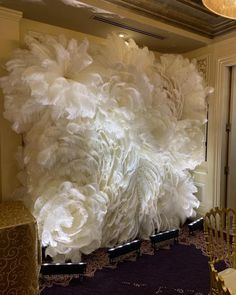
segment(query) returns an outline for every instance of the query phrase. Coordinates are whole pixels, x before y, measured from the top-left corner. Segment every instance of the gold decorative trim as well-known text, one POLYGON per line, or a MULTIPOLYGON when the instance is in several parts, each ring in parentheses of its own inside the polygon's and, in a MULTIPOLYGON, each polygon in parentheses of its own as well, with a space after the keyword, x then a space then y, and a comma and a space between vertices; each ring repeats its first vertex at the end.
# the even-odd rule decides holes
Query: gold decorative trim
POLYGON ((207 84, 209 84, 209 80, 210 66, 210 56, 209 54, 207 55, 200 56, 196 58, 197 66, 197 67, 199 71, 203 76, 207 84))
POLYGON ((0 294, 38 295, 38 282, 41 259, 40 255, 41 248, 38 242, 37 227, 35 219, 21 202, 15 202, 4 202, 0 204, 0 294))

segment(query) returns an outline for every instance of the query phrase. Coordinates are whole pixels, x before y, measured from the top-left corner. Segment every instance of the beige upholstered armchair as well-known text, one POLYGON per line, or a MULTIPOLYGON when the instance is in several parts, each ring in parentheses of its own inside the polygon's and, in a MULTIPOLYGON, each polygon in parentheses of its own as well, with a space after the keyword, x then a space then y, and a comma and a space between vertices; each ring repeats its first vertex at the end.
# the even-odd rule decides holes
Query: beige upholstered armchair
POLYGON ((229 295, 236 294, 236 212, 232 209, 224 209, 214 208, 208 212, 205 216, 204 221, 204 231, 209 261, 211 280, 211 294, 224 294, 229 295), (225 269, 222 271, 218 271, 217 266, 219 263, 223 263, 225 265, 225 269))

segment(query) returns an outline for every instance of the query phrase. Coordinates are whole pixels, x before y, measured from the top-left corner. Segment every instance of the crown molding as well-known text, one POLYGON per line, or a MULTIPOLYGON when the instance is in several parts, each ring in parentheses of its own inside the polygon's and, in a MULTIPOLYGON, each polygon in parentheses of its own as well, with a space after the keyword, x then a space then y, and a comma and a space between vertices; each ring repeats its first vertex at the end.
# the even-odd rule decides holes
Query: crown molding
POLYGON ((11 9, 10 9, 3 7, 0 6, 0 18, 5 19, 6 19, 14 21, 19 22, 23 16, 23 13, 19 11, 11 9))
POLYGON ((122 6, 138 13, 163 22, 186 30, 212 39, 217 36, 219 36, 232 31, 236 29, 236 21, 219 16, 211 12, 203 5, 201 0, 162 0, 158 1, 154 0, 106 0, 120 6, 122 6))

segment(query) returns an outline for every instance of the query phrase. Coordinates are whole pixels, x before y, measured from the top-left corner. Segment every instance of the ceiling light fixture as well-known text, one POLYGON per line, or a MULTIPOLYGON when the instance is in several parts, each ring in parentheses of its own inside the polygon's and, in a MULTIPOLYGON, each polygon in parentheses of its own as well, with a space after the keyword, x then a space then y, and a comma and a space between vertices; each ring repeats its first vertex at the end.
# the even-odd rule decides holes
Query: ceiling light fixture
POLYGON ((206 8, 207 8, 214 13, 224 17, 232 19, 236 19, 236 0, 202 0, 202 1, 206 8))

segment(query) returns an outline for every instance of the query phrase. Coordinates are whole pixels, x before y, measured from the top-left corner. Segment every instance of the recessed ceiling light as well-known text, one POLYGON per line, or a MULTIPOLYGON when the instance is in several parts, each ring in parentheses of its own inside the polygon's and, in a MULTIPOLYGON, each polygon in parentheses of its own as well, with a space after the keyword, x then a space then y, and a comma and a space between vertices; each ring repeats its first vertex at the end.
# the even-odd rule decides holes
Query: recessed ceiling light
POLYGON ((123 33, 118 33, 118 36, 121 38, 127 38, 127 34, 123 33))

